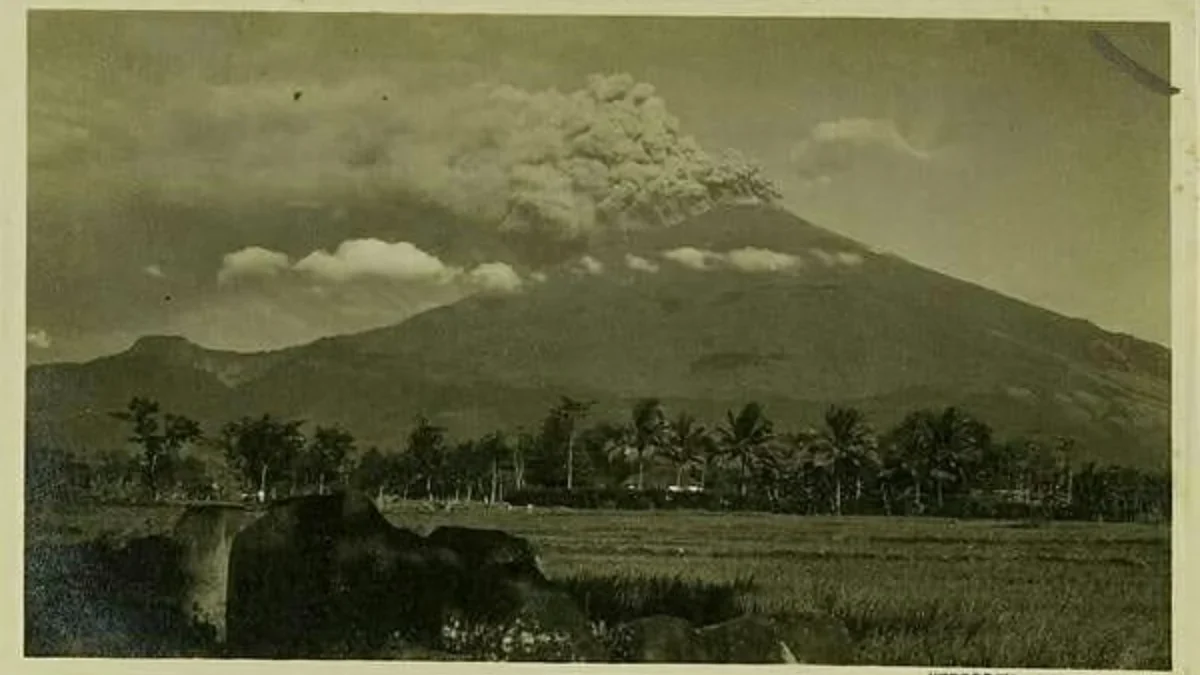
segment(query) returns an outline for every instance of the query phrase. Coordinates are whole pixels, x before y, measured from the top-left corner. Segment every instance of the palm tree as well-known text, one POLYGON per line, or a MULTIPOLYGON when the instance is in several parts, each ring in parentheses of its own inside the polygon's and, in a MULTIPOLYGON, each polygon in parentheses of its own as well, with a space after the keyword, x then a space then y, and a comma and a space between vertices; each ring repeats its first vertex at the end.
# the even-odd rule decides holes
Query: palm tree
POLYGON ((681 413, 677 418, 669 423, 667 431, 670 442, 664 453, 667 458, 675 464, 677 471, 675 484, 682 486, 686 469, 701 461, 708 435, 707 429, 702 425, 698 424, 693 416, 687 413, 681 413))
POLYGON ((920 410, 909 414, 901 423, 893 434, 903 464, 913 476, 917 503, 921 504, 921 489, 926 481, 932 481, 935 486, 939 508, 944 504, 944 485, 953 481, 961 485, 965 483, 968 465, 976 463, 984 447, 990 444, 991 432, 987 426, 955 407, 947 407, 939 414, 929 410, 920 410))
POLYGON ((639 490, 644 488, 644 468, 646 460, 668 446, 669 439, 665 411, 659 399, 653 398, 645 398, 636 402, 632 408, 630 421, 605 443, 606 450, 611 457, 620 457, 626 461, 632 459, 637 468, 637 486, 639 490))
POLYGON ((824 416, 825 427, 818 436, 818 448, 831 456, 834 488, 834 513, 841 516, 843 503, 843 489, 847 477, 853 477, 855 501, 861 499, 863 488, 863 471, 869 465, 877 461, 876 452, 877 442, 874 434, 865 421, 863 414, 858 409, 830 406, 824 416))
POLYGON ((816 513, 820 494, 819 480, 830 473, 833 457, 828 448, 828 444, 819 431, 810 428, 788 435, 787 440, 793 450, 792 461, 793 476, 791 482, 794 488, 802 497, 810 514, 816 513))
POLYGON ((752 462, 760 454, 767 443, 774 437, 773 424, 764 415, 763 407, 758 402, 750 402, 735 416, 733 411, 727 411, 726 424, 718 429, 722 442, 724 454, 730 457, 739 467, 739 494, 744 497, 747 491, 747 472, 752 462))
POLYGON ((632 410, 633 447, 636 453, 638 476, 638 490, 644 489, 644 469, 646 461, 668 445, 666 413, 661 401, 655 398, 646 398, 637 402, 632 410))
POLYGON ((704 435, 700 440, 699 445, 699 453, 698 462, 700 466, 700 487, 707 490, 707 480, 709 472, 713 465, 719 462, 723 453, 720 440, 715 433, 709 432, 704 435))
POLYGON ((777 506, 783 498, 803 477, 806 465, 811 461, 811 453, 790 438, 773 438, 765 443, 752 459, 753 463, 753 473, 759 486, 764 489, 768 498, 772 504, 777 506))

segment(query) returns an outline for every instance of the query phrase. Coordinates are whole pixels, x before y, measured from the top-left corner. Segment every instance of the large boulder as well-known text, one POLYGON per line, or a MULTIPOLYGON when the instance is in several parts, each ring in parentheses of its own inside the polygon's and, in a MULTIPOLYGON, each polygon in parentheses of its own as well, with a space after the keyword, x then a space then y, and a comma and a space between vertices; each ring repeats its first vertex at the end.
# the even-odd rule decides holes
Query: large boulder
POLYGON ((608 638, 613 660, 620 662, 686 663, 708 661, 703 646, 696 638, 696 633, 691 623, 685 619, 667 615, 655 615, 629 621, 614 628, 608 638))
POLYGON ((527 540, 500 530, 449 526, 435 528, 426 538, 430 545, 447 549, 455 553, 465 568, 464 581, 457 600, 466 620, 473 622, 503 622, 515 616, 527 601, 524 589, 545 588, 549 583, 542 571, 534 546, 527 540))
POLYGON ((445 638, 468 657, 515 661, 605 661, 608 655, 587 617, 572 597, 545 576, 535 547, 526 539, 500 530, 450 526, 443 526, 432 531, 427 538, 430 543, 455 551, 467 569, 459 605, 462 611, 446 629, 445 638))
POLYGON ((180 547, 183 584, 179 599, 183 613, 199 624, 211 627, 218 642, 224 642, 226 634, 225 613, 230 553, 235 536, 259 515, 240 505, 197 505, 188 507, 176 522, 171 535, 180 547))
POLYGON ((799 663, 826 665, 841 665, 851 663, 854 655, 854 642, 845 623, 835 617, 823 615, 794 615, 785 617, 776 617, 774 621, 781 639, 789 649, 793 658, 799 663))
POLYGON ((744 615, 724 622, 696 629, 696 639, 703 647, 707 661, 717 663, 761 664, 766 663, 794 663, 796 660, 788 645, 784 643, 780 630, 771 619, 756 615, 744 615))
POLYGON ((320 658, 332 655, 351 658, 376 653, 390 640, 400 639, 436 648, 443 623, 455 607, 465 568, 453 551, 433 545, 412 531, 392 526, 365 495, 350 491, 328 495, 300 497, 272 504, 264 516, 244 528, 235 538, 231 549, 226 617, 229 655, 254 658, 320 658))

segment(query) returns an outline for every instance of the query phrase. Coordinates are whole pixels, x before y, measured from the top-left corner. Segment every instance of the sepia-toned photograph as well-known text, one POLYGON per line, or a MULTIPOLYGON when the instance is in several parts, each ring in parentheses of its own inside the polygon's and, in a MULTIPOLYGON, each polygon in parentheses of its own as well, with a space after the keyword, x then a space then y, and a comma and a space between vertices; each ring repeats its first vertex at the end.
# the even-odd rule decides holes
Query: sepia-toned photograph
POLYGON ((1173 471, 1172 270, 1172 106, 1186 83, 1173 78, 1170 22, 891 17, 463 14, 33 9, 27 12, 24 473, 23 650, 24 657, 850 665, 1171 671, 1173 471))

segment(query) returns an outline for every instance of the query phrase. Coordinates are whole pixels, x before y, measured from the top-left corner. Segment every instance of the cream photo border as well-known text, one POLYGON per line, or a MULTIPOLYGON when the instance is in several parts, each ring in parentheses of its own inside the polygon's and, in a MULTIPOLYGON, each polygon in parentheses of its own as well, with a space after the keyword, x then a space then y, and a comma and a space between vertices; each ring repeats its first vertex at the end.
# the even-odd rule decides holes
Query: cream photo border
MULTIPOLYGON (((404 672, 435 675, 478 672, 527 673, 701 672, 706 673, 944 673, 985 672, 981 669, 855 666, 746 666, 441 663, 323 661, 262 662, 199 660, 87 659, 23 659, 22 558, 24 517, 22 500, 25 340, 26 56, 25 12, 38 9, 445 13, 814 17, 1117 21, 1170 23, 1171 54, 1170 83, 1182 90, 1171 99, 1172 447, 1173 475, 1172 574, 1173 592, 1172 643, 1174 672, 1199 672, 1200 585, 1197 581, 1200 496, 1195 495, 1196 446, 1200 439, 1200 413, 1196 386, 1200 285, 1197 226, 1197 0, 731 0, 702 2, 694 0, 423 0, 92 0, 68 2, 1 0, 0 5, 0 92, 0 214, 0 373, 0 461, 6 481, 0 519, 5 546, 0 547, 0 578, 7 580, 0 593, 3 604, 0 673, 239 673, 305 675, 312 673, 368 673, 403 668, 404 672)), ((1081 671, 988 668, 986 672, 1060 673, 1081 671)))

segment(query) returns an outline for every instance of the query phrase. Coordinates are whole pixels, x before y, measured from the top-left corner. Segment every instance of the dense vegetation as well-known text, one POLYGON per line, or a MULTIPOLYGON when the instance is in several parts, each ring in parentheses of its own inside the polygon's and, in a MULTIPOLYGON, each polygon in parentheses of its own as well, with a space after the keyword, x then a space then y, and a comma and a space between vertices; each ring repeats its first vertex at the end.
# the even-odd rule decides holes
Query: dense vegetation
POLYGON ((452 440, 445 429, 420 416, 402 448, 359 448, 351 431, 335 426, 317 426, 307 435, 303 420, 245 416, 206 436, 198 424, 183 415, 162 411, 156 402, 135 396, 126 409, 111 414, 127 424, 136 455, 117 448, 84 459, 47 448, 27 448, 27 496, 36 501, 268 498, 350 485, 380 496, 590 508, 749 510, 811 514, 945 515, 959 517, 1026 517, 1115 521, 1158 520, 1170 518, 1170 476, 1123 467, 1074 463, 1075 443, 1069 438, 997 440, 987 424, 958 408, 916 410, 881 434, 855 408, 829 407, 819 426, 781 433, 760 404, 749 403, 711 428, 685 412, 672 415, 656 398, 637 401, 625 422, 587 421, 590 403, 565 397, 548 412, 538 429, 491 433, 480 438, 452 440))

